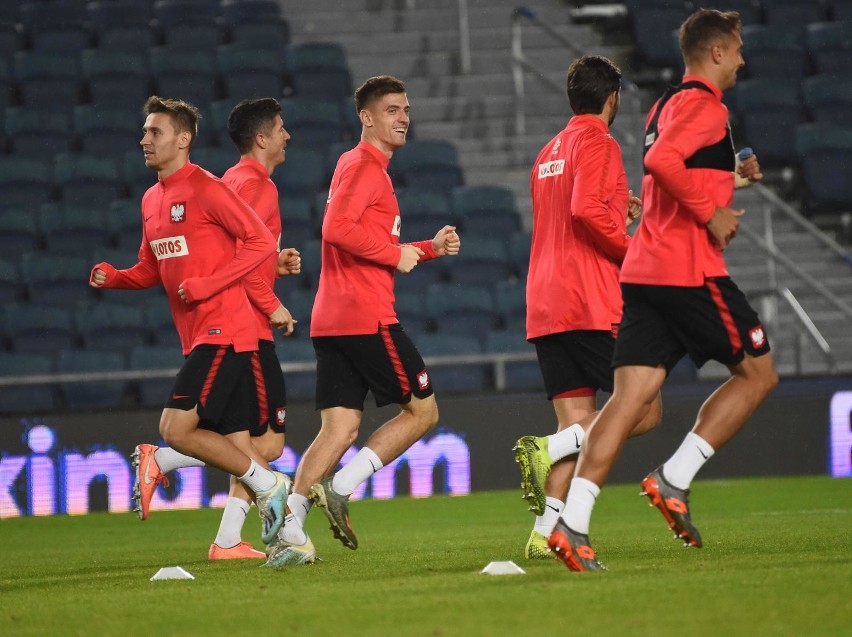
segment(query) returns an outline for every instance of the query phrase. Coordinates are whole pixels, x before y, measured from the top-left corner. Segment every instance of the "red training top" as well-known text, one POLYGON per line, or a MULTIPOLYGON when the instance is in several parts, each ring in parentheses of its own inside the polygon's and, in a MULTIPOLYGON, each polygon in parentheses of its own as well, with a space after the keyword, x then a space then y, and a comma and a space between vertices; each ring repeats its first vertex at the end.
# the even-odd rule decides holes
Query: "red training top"
POLYGON ((630 240, 626 227, 629 190, 620 149, 605 123, 593 115, 573 116, 565 128, 546 145, 538 155, 530 177, 533 211, 532 243, 526 293, 527 305, 527 338, 574 330, 609 330, 621 320, 622 302, 618 280, 619 266, 627 250, 630 240))
MULTIPOLYGON (((643 219, 634 237, 622 268, 621 281, 628 283, 693 287, 703 285, 706 277, 728 276, 722 252, 705 226, 717 207, 729 207, 733 201, 734 175, 732 171, 704 168, 686 168, 685 161, 699 150, 717 143, 727 135, 728 110, 722 102, 722 91, 701 77, 685 75, 683 81, 697 81, 709 86, 711 92, 700 89, 684 90, 675 94, 662 109, 658 122, 658 134, 643 160, 647 173, 643 180, 643 219)), ((649 122, 657 104, 647 118, 649 122)))
MULTIPOLYGON (((322 226, 321 269, 318 289, 311 317, 311 336, 325 336, 371 334, 377 332, 379 325, 398 323, 394 307, 394 272, 400 260, 400 238, 401 222, 399 208, 387 169, 389 160, 377 147, 361 141, 355 148, 343 154, 338 161, 331 183, 322 226)), ((437 257, 431 240, 411 243, 424 252, 420 262, 437 257)))
POLYGON ((236 351, 252 351, 258 348, 256 322, 240 280, 275 252, 275 243, 269 231, 243 200, 219 179, 189 161, 184 167, 148 189, 142 199, 143 237, 137 264, 126 270, 117 270, 109 264, 101 263, 95 266, 107 273, 104 287, 137 289, 151 287, 162 281, 168 297, 174 322, 179 333, 184 355, 200 344, 233 345, 236 351), (181 286, 189 302, 184 302, 177 293, 181 286), (238 251, 237 244, 239 238, 243 243, 238 251))
MULTIPOLYGON (((279 251, 282 229, 277 188, 263 164, 251 158, 242 158, 237 164, 224 173, 222 180, 227 184, 250 206, 268 229, 277 242, 279 251)), ((259 338, 270 341, 274 340, 272 328, 269 321, 269 316, 281 304, 273 289, 274 283, 277 277, 277 251, 242 281, 250 301, 257 321, 259 338)))

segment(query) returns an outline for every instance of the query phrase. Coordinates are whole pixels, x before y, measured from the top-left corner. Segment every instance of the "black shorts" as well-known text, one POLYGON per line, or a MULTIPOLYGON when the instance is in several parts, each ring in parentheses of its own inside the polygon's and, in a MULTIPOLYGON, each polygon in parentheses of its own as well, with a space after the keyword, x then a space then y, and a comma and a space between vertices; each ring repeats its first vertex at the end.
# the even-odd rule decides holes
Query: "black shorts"
POLYGON ((365 335, 313 337, 313 343, 317 360, 316 406, 319 410, 335 407, 345 407, 363 410, 368 390, 372 392, 377 406, 408 403, 413 395, 422 399, 434 394, 427 369, 420 354, 400 324, 386 325, 380 325, 377 333, 365 335))
POLYGON ((250 430, 250 434, 255 437, 263 435, 268 430, 283 434, 286 428, 286 389, 284 376, 275 349, 274 342, 262 339, 259 342, 259 351, 253 361, 253 365, 259 364, 260 370, 261 383, 258 389, 263 391, 258 396, 259 409, 261 422, 255 427, 250 430))
POLYGON ((614 367, 629 365, 654 366, 665 366, 667 373, 687 353, 699 368, 708 360, 715 360, 726 366, 736 365, 743 360, 745 353, 755 357, 768 353, 770 348, 767 336, 758 316, 741 291, 729 277, 708 278, 703 286, 687 287, 622 284, 624 311, 616 342, 613 363, 614 367))
POLYGON ((197 406, 200 419, 199 427, 220 433, 224 435, 237 432, 250 430, 261 422, 258 401, 260 379, 256 374, 252 361, 257 352, 235 352, 233 346, 199 345, 190 352, 178 374, 166 407, 188 411, 197 406))
POLYGON ((587 395, 594 395, 597 389, 612 393, 613 385, 612 359, 615 340, 611 331, 595 330, 574 330, 537 337, 530 340, 535 346, 548 400, 570 392, 578 396, 587 395))

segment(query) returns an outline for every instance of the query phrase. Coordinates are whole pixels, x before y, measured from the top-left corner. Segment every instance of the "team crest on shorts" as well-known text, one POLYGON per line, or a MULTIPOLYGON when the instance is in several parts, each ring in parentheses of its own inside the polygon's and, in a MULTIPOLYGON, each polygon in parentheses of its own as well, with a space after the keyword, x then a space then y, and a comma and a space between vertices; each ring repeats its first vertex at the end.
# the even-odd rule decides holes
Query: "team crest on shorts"
POLYGON ((749 332, 749 336, 752 344, 755 349, 759 349, 763 347, 766 342, 766 338, 764 330, 761 325, 752 328, 749 332))
POLYGON ((417 374, 417 381, 420 389, 423 390, 427 389, 430 385, 430 381, 428 372, 425 368, 424 370, 417 374))
POLYGON ((185 202, 178 202, 172 204, 170 208, 170 219, 172 223, 179 223, 185 221, 186 207, 185 202))
POLYGON ((284 426, 286 423, 286 411, 285 407, 278 407, 275 412, 277 424, 280 426, 284 426))

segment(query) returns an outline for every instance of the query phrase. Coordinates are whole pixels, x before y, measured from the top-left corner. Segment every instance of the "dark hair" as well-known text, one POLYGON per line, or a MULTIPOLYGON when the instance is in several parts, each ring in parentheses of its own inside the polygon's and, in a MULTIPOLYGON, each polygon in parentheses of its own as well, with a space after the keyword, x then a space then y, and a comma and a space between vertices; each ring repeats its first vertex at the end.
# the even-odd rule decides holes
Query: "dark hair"
POLYGON ((575 60, 569 68, 567 76, 567 94, 572 110, 576 115, 587 114, 602 114, 606 100, 612 93, 620 90, 622 73, 620 69, 610 60, 602 56, 588 55, 575 60))
POLYGON ((713 9, 699 9, 686 19, 679 29, 679 45, 685 62, 695 61, 702 51, 708 49, 721 39, 728 38, 742 30, 742 23, 739 13, 734 11, 725 12, 713 9))
POLYGON ((402 81, 394 77, 387 75, 382 75, 369 78, 354 92, 354 99, 357 113, 369 106, 371 102, 388 94, 405 93, 405 86, 402 81))
POLYGON ((167 99, 152 94, 147 100, 144 106, 143 111, 146 116, 155 113, 165 113, 170 116, 175 130, 179 133, 186 131, 190 132, 190 150, 196 137, 198 129, 198 124, 200 117, 198 109, 191 104, 183 100, 167 99))
POLYGON ((281 106, 276 99, 269 97, 241 101, 230 112, 227 123, 228 134, 241 154, 245 154, 252 149, 255 136, 259 133, 267 133, 274 124, 276 116, 280 114, 282 110, 281 106))

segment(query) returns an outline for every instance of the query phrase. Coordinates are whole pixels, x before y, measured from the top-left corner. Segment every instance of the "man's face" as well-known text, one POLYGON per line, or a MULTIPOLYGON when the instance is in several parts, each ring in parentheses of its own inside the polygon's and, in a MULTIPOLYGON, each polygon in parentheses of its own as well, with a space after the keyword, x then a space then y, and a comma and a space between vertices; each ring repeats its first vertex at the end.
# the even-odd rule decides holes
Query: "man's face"
POLYGON ((612 110, 610 114, 608 125, 612 126, 618 112, 620 105, 620 91, 616 91, 618 92, 613 93, 613 106, 612 110))
POLYGON ((392 152, 405 145, 407 132, 410 122, 409 116, 410 106, 405 93, 389 93, 375 100, 365 109, 369 115, 368 121, 372 124, 370 134, 371 139, 384 150, 392 152))
POLYGON ((146 167, 160 172, 178 163, 185 155, 189 137, 188 133, 178 133, 175 128, 170 115, 166 113, 152 113, 147 116, 143 129, 143 136, 140 142, 143 151, 146 167))
POLYGON ((743 42, 739 33, 733 32, 730 37, 725 39, 718 45, 721 53, 722 86, 719 87, 724 91, 736 85, 737 73, 745 64, 742 54, 743 42))
POLYGON ((283 120, 280 114, 278 114, 269 128, 270 129, 261 134, 266 138, 267 144, 266 148, 267 156, 274 166, 279 165, 285 161, 286 157, 286 150, 287 143, 291 138, 290 134, 285 128, 283 120))

